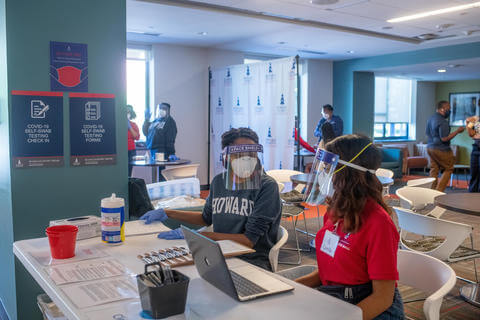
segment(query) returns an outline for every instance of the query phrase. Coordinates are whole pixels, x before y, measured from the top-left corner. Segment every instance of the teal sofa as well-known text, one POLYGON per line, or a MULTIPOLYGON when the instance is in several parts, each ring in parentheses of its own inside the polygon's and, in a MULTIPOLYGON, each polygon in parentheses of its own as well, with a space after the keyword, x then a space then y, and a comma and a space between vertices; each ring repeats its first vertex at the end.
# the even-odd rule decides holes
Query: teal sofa
POLYGON ((401 178, 402 176, 403 154, 403 150, 399 149, 380 148, 382 152, 382 159, 381 168, 392 170, 394 173, 394 178, 401 178))

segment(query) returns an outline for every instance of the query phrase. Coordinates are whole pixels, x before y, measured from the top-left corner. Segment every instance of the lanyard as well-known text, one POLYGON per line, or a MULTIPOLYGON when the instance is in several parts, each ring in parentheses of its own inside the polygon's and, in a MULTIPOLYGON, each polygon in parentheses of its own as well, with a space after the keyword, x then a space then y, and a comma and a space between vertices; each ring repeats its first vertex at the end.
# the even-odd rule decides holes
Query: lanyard
MULTIPOLYGON (((334 234, 338 235, 337 231, 338 229, 339 221, 337 221, 334 226, 333 234, 334 232, 334 234)), ((345 240, 349 238, 347 237, 349 237, 351 233, 350 232, 348 233, 343 237, 345 240)))

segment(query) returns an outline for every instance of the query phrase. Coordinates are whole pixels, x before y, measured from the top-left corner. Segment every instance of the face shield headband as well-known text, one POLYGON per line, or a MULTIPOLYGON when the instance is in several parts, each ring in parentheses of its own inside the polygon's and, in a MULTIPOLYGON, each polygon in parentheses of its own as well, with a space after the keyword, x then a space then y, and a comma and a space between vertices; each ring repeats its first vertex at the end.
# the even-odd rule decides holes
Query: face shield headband
POLYGON ((356 159, 369 147, 374 143, 369 143, 358 153, 351 160, 347 161, 340 160, 338 155, 322 149, 318 149, 315 158, 308 180, 304 197, 304 201, 311 205, 319 205, 324 203, 326 198, 333 196, 334 191, 332 179, 334 174, 342 170, 347 166, 354 169, 365 172, 371 172, 374 176, 376 171, 351 163, 356 159), (343 166, 338 169, 336 169, 338 162, 343 166))
POLYGON ((223 152, 223 159, 226 170, 224 173, 225 186, 227 190, 244 190, 259 189, 263 170, 262 160, 263 146, 259 144, 243 144, 241 145, 235 145, 226 147, 223 152))

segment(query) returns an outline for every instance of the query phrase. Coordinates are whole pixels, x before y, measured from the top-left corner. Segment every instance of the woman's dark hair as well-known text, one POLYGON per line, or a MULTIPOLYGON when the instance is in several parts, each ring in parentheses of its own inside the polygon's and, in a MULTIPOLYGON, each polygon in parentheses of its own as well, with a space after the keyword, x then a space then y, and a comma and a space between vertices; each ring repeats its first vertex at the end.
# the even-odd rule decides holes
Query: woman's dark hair
POLYGON ((233 145, 234 141, 239 138, 247 138, 252 140, 257 144, 259 143, 259 139, 257 133, 251 129, 249 128, 240 127, 242 128, 233 128, 226 132, 222 134, 221 139, 222 149, 228 146, 233 145))
POLYGON ((163 102, 159 105, 159 108, 166 107, 169 111, 171 108, 171 107, 169 103, 163 102))
MULTIPOLYGON (((392 211, 383 200, 381 183, 375 175, 369 172, 365 172, 346 166, 333 175, 333 186, 335 190, 333 197, 327 201, 329 211, 333 221, 343 218, 343 227, 345 232, 353 232, 358 231, 362 224, 362 213, 367 200, 369 198, 376 202, 391 215, 392 211)), ((371 141, 368 137, 361 135, 354 134, 338 137, 326 145, 326 150, 339 155, 340 159, 345 161, 349 161, 355 157, 364 147, 368 145, 371 141)), ((356 164, 365 168, 375 170, 379 168, 381 163, 381 151, 373 145, 369 145, 352 163, 356 164)))
POLYGON ((332 112, 333 112, 333 108, 330 104, 327 104, 323 105, 322 109, 326 109, 332 112))
POLYGON ((132 105, 128 105, 126 107, 127 109, 127 113, 130 113, 131 117, 131 119, 135 119, 136 118, 136 114, 134 110, 132 105))
POLYGON ((322 138, 324 142, 324 144, 326 144, 334 139, 335 139, 335 133, 333 127, 331 123, 327 121, 325 121, 321 127, 322 138))

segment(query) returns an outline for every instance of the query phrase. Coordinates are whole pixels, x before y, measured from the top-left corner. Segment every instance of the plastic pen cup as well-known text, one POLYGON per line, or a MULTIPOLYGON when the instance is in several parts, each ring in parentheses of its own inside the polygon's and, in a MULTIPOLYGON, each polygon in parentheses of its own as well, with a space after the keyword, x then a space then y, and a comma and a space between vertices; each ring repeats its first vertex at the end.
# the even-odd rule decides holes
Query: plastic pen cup
POLYGON ((57 259, 66 259, 71 258, 75 256, 75 252, 76 238, 78 230, 78 226, 68 225, 60 225, 56 226, 51 226, 46 229, 46 234, 49 241, 51 254, 52 258, 57 259))

